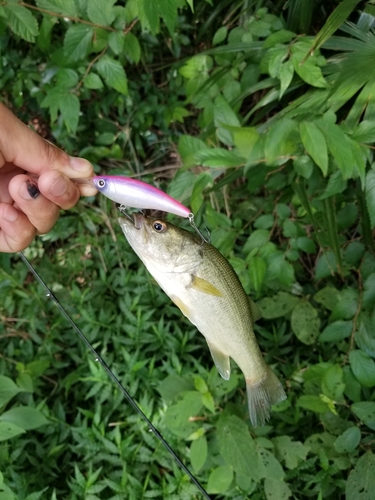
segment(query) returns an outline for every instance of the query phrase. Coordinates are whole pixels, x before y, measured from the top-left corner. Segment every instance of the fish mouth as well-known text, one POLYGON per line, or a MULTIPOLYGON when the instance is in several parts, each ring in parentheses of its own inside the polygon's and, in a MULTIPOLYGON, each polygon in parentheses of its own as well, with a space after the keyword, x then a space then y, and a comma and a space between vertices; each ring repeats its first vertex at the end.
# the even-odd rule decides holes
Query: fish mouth
POLYGON ((130 223, 135 229, 139 230, 142 228, 144 219, 145 217, 143 214, 139 213, 133 213, 132 216, 125 212, 125 211, 121 213, 126 217, 120 217, 118 220, 121 226, 125 227, 130 223))

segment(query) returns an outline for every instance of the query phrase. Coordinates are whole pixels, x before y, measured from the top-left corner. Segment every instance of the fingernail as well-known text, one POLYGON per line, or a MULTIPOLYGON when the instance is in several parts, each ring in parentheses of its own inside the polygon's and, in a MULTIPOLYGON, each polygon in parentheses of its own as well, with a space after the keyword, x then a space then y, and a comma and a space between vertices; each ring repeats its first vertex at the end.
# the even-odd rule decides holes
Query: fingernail
POLYGON ((37 185, 29 180, 26 180, 21 186, 18 193, 20 197, 26 200, 30 200, 30 197, 34 199, 38 197, 39 193, 40 193, 37 185))
POLYGON ((55 197, 61 196, 65 193, 68 187, 68 183, 67 183, 66 179, 61 176, 58 176, 54 181, 51 186, 49 190, 49 193, 53 196, 57 196, 55 197))
POLYGON ((87 160, 83 158, 77 157, 70 157, 70 164, 73 169, 79 172, 86 173, 91 173, 93 169, 92 164, 87 160))
POLYGON ((7 205, 4 209, 3 214, 3 219, 9 222, 14 222, 18 218, 18 214, 19 214, 18 210, 16 209, 11 205, 7 205))

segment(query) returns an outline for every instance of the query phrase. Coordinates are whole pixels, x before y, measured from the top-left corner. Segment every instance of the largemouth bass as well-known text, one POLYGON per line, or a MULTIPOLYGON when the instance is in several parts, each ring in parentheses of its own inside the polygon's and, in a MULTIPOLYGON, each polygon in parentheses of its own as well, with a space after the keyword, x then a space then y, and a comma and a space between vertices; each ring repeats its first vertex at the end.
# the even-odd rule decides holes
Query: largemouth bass
POLYGON ((204 336, 216 366, 221 376, 227 381, 230 377, 230 357, 236 362, 245 376, 249 411, 251 423, 255 426, 264 424, 269 419, 271 405, 284 400, 286 396, 282 386, 270 367, 265 363, 256 340, 253 327, 254 321, 260 318, 261 314, 256 304, 249 299, 232 267, 217 249, 197 236, 166 221, 145 216, 137 213, 133 219, 119 218, 119 222, 127 240, 153 277, 164 291, 204 336))

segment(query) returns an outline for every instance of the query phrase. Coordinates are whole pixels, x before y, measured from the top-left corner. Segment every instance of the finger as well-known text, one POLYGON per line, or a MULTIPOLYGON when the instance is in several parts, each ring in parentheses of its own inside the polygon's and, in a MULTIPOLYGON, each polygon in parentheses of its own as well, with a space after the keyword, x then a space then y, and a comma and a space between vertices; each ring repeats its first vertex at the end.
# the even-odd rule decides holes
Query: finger
POLYGON ((12 163, 25 170, 32 173, 39 174, 48 169, 56 169, 65 173, 66 176, 73 178, 81 177, 85 178, 93 175, 93 168, 90 162, 82 158, 71 157, 66 153, 42 138, 21 121, 9 110, 0 102, 0 168, 7 162, 12 163))
MULTIPOLYGON (((18 175, 12 179, 9 185, 10 191, 18 209, 22 211, 27 217, 30 222, 35 228, 38 234, 42 234, 50 231, 55 224, 59 216, 60 208, 58 205, 41 194, 35 181, 26 175, 18 175)), ((74 193, 75 201, 77 198, 77 193, 74 193)), ((67 184, 71 182, 63 180, 67 184)))
POLYGON ((11 253, 24 250, 31 243, 35 236, 36 230, 29 220, 26 215, 21 212, 12 205, 4 203, 0 203, 0 252, 9 252, 11 253))

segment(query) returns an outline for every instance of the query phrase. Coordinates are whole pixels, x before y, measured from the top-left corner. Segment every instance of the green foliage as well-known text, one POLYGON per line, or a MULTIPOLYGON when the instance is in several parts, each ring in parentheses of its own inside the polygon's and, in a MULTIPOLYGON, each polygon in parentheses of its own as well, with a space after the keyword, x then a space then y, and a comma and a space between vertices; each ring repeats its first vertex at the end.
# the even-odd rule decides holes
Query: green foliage
MULTIPOLYGON (((212 242, 230 260, 246 290, 257 302, 264 318, 254 325, 262 352, 283 381, 289 398, 275 406, 268 425, 255 429, 249 423, 242 375, 234 365, 229 382, 219 378, 204 340, 154 284, 124 240, 116 222, 116 209, 103 197, 83 199, 76 208, 63 215, 53 230, 35 241, 27 251, 42 276, 141 407, 211 495, 221 498, 283 499, 300 498, 368 500, 373 493, 375 410, 375 258, 374 254, 375 200, 373 149, 375 141, 374 70, 375 40, 372 11, 357 12, 358 2, 291 2, 271 8, 271 3, 217 2, 168 0, 86 1, 37 0, 33 5, 12 1, 0 5, 1 97, 26 122, 70 153, 88 158, 97 172, 140 176, 192 207, 200 228, 208 227, 212 242)), ((142 423, 86 350, 16 257, 0 254, 0 499, 198 498, 198 492, 142 423)))

